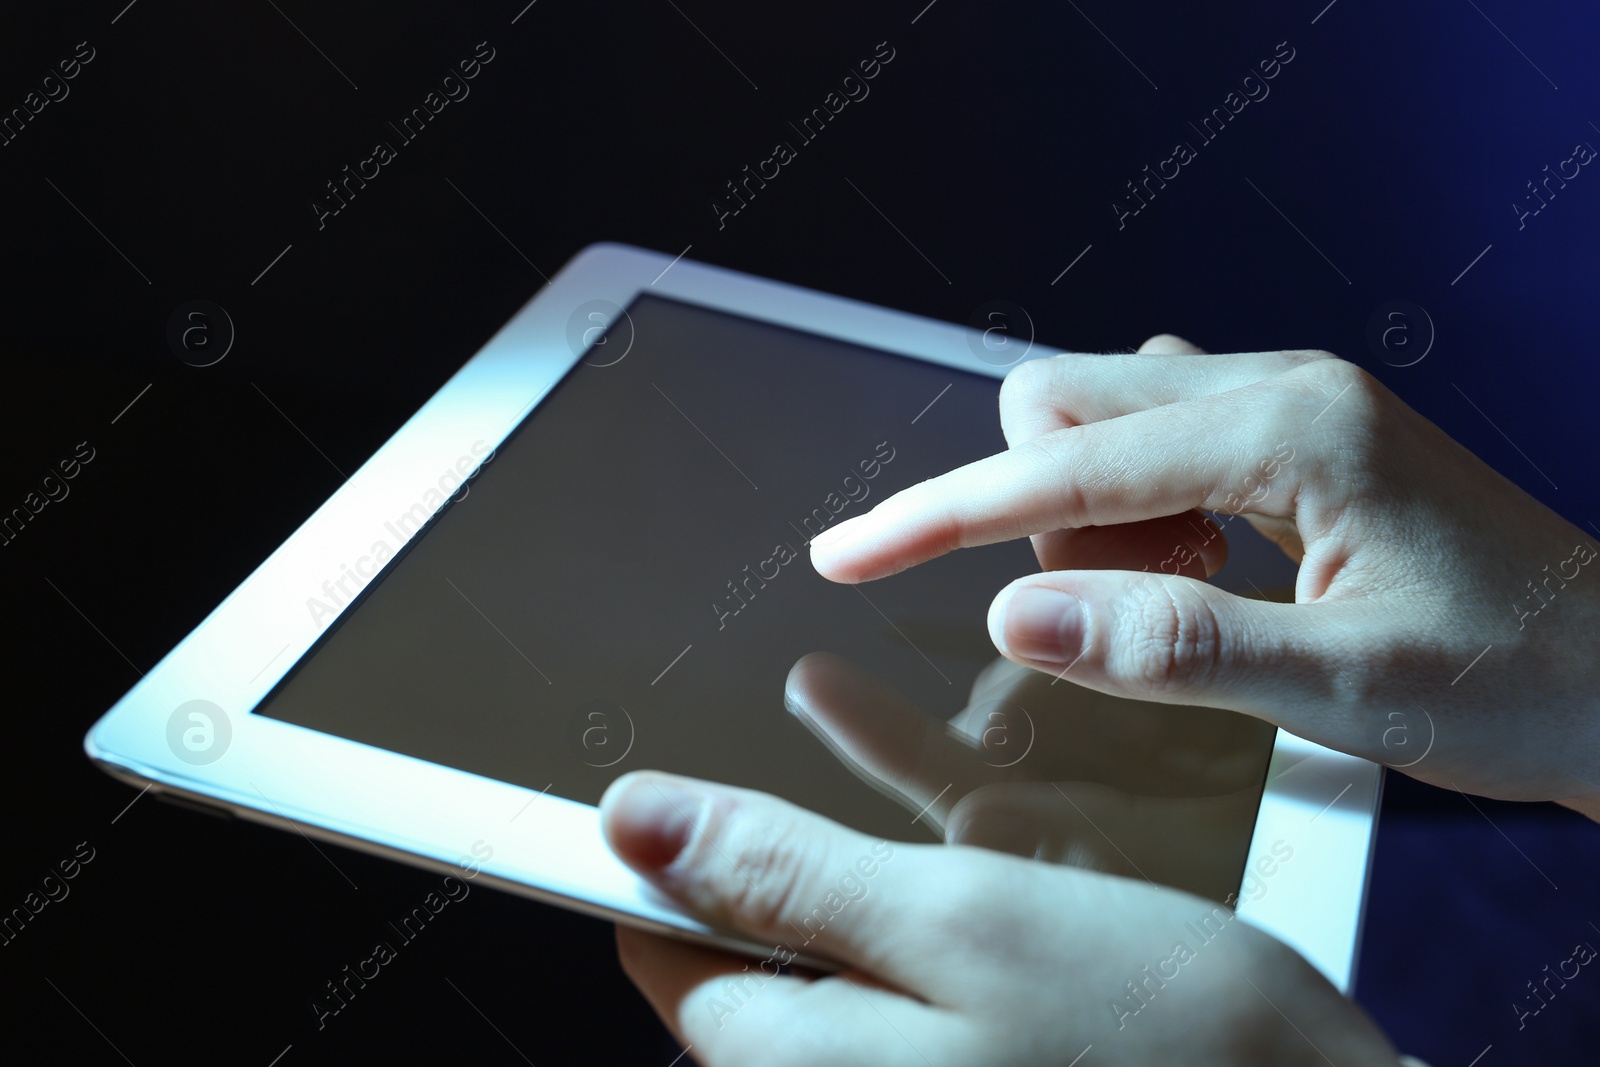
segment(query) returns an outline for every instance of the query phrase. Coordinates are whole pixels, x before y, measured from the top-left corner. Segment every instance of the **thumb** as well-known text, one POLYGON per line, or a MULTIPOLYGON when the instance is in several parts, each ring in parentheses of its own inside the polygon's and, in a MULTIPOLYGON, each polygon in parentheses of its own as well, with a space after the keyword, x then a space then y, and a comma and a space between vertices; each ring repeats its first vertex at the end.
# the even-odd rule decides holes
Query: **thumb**
POLYGON ((1325 730, 1333 685, 1338 683, 1332 606, 1287 604, 1242 598, 1196 579, 1147 572, 1065 571, 1030 575, 1004 588, 991 605, 987 624, 997 649, 1013 661, 1113 695, 1156 701, 1218 707, 1248 713, 1298 732, 1313 721, 1325 730))
POLYGON ((925 863, 925 849, 871 838, 766 794, 654 772, 635 772, 615 781, 600 802, 602 830, 612 850, 641 876, 712 923, 763 945, 774 945, 776 962, 785 963, 802 954, 831 958, 920 992, 927 984, 926 965, 910 958, 921 938, 910 936, 915 930, 946 927, 951 918, 931 914, 939 907, 916 889, 915 869, 925 863))

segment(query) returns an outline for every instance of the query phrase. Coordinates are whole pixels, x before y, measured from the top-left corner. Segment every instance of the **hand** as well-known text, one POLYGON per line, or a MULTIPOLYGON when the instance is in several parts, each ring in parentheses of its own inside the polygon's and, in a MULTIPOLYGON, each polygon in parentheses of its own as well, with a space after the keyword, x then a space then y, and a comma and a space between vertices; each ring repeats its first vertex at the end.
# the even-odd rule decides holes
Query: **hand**
POLYGON ((1498 475, 1359 368, 1318 351, 1210 355, 1165 335, 1133 355, 1064 355, 1015 367, 1001 390, 1001 419, 1010 450, 909 488, 813 539, 811 560, 824 576, 849 583, 883 577, 954 549, 1032 534, 1044 573, 1019 580, 999 593, 990 612, 991 636, 1006 657, 1107 693, 1244 711, 1325 745, 1394 766, 1428 782, 1507 799, 1557 800, 1600 819, 1600 662, 1591 645, 1600 627, 1600 577, 1595 540, 1498 475), (1295 605, 1234 597, 1203 581, 1226 558, 1222 540, 1198 509, 1243 516, 1300 562, 1295 605))
POLYGON ((621 926, 616 933, 623 967, 670 1029, 700 1063, 898 1067, 1068 1067, 1091 1045, 1093 1064, 1396 1065, 1396 1055, 1370 1021, 1294 952, 1211 901, 1141 882, 1029 861, 978 848, 879 842, 764 794, 653 773, 635 773, 614 782, 601 802, 603 832, 615 853, 653 885, 713 923, 774 949, 765 960, 753 960, 621 926), (826 977, 788 973, 787 962, 801 952, 837 960, 845 969, 826 977))

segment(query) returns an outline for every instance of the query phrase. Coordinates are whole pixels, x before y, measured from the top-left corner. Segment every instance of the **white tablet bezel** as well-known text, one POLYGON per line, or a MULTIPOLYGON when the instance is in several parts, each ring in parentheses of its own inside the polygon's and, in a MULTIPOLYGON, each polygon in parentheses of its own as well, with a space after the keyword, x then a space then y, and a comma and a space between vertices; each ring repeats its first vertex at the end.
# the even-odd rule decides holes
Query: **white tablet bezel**
MULTIPOLYGON (((397 550, 421 522, 394 524, 397 517, 431 515, 452 483, 466 478, 582 356, 568 340, 645 292, 996 378, 1005 370, 976 357, 973 330, 628 246, 598 243, 577 255, 210 615, 98 721, 84 739, 90 759, 123 780, 251 819, 442 871, 470 862, 502 888, 595 915, 747 949, 770 950, 720 933, 687 914, 628 871, 604 846, 594 807, 250 713, 323 633, 334 615, 308 610, 310 600, 334 605, 329 588, 350 592, 376 574, 375 545, 397 550), (181 704, 204 699, 222 710, 230 736, 220 758, 200 766, 180 759, 168 742, 169 721, 181 704)), ((1248 861, 1273 870, 1240 899, 1239 916, 1293 944, 1342 990, 1352 981, 1382 769, 1279 731, 1248 861)), ((1028 358, 1057 354, 1039 347, 1028 358)))

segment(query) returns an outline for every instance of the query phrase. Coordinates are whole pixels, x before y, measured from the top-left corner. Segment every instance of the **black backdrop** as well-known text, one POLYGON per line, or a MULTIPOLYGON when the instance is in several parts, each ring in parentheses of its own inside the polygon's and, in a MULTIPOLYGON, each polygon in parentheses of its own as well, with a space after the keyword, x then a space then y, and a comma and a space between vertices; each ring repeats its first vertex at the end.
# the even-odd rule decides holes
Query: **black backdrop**
MULTIPOLYGON (((1592 470, 1594 252, 1600 195, 1586 169, 1536 202, 1527 187, 1600 138, 1597 13, 1585 2, 1298 0, 1291 4, 813 3, 756 8, 713 0, 431 4, 102 1, 8 8, 0 17, 0 271, 0 509, 21 505, 85 441, 94 459, 0 550, 5 840, 0 908, 9 912, 84 841, 95 858, 0 954, 7 1052, 79 1062, 335 1063, 469 1056, 493 1063, 670 1062, 678 1051, 615 969, 607 926, 485 890, 449 913, 320 1032, 308 1003, 385 921, 425 895, 433 876, 335 849, 357 892, 296 836, 209 819, 135 796, 88 766, 79 746, 87 726, 233 587, 565 261, 595 239, 625 241, 957 322, 1002 299, 1049 344, 1105 350, 1169 329, 1213 348, 1326 347, 1362 364, 1499 469, 1582 526, 1600 518, 1592 470), (756 165, 882 41, 893 60, 736 215, 718 219, 726 183, 756 165), (492 56, 410 143, 389 130, 474 52, 492 56), (168 337, 169 320, 188 300, 210 301, 206 343, 232 347, 211 367, 168 337), (332 216, 313 206, 382 139, 396 155, 332 216), (1136 214, 1125 184, 1161 167, 1180 140, 1197 150, 1136 214), (1257 95, 1209 141, 1194 126, 1245 90, 1257 95), (1277 55, 1270 83, 1243 79, 1277 55)), ((1595 829, 1550 807, 1478 803, 1400 783, 1387 798, 1359 995, 1406 1048, 1440 1063, 1589 1062, 1600 978, 1579 979, 1519 1032, 1510 1003, 1580 940, 1600 941, 1585 902, 1600 885, 1595 829)))

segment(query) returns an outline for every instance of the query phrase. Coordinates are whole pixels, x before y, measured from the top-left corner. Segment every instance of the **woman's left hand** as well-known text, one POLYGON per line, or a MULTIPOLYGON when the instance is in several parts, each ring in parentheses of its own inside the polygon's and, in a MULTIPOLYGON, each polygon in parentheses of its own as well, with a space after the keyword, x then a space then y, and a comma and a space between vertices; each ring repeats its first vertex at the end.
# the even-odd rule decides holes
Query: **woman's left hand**
POLYGON ((773 949, 765 959, 752 959, 625 927, 617 929, 622 965, 670 1029, 702 1065, 902 1065, 914 1067, 1158 1064, 1396 1065, 1397 1055, 1371 1021, 1295 952, 1212 901, 1140 881, 1041 863, 966 846, 915 845, 876 840, 765 794, 650 772, 619 778, 601 802, 603 828, 610 847, 639 874, 710 923, 773 949), (800 954, 836 960, 843 969, 822 977, 790 973, 785 965, 800 954))

